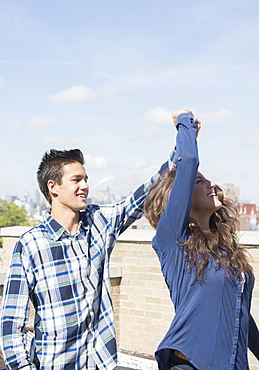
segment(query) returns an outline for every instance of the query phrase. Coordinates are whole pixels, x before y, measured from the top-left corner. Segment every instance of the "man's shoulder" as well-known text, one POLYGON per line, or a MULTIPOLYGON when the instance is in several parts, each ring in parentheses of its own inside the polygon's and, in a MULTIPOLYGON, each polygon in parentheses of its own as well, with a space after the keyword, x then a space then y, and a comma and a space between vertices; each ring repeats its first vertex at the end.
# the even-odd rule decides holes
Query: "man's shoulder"
POLYGON ((37 250, 37 245, 43 244, 48 244, 46 238, 48 233, 43 223, 41 223, 37 225, 33 227, 32 227, 21 235, 18 240, 14 248, 14 253, 18 253, 22 254, 25 253, 29 253, 29 254, 36 248, 37 250), (45 243, 44 243, 44 239, 45 239, 45 243))
POLYGON ((24 233, 21 235, 19 240, 22 242, 24 241, 35 240, 40 237, 47 234, 47 230, 43 222, 42 222, 37 225, 32 227, 24 233))

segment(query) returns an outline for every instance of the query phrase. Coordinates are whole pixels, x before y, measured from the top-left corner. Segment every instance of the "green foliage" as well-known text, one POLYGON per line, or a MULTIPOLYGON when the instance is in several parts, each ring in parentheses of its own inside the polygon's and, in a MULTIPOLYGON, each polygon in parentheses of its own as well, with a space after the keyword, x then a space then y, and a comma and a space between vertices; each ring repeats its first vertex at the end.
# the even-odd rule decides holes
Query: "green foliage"
POLYGON ((30 217, 24 209, 20 207, 13 203, 9 203, 5 201, 1 200, 0 201, 0 227, 4 227, 15 226, 19 225, 26 226, 26 225, 30 226, 34 224, 32 217, 30 217))

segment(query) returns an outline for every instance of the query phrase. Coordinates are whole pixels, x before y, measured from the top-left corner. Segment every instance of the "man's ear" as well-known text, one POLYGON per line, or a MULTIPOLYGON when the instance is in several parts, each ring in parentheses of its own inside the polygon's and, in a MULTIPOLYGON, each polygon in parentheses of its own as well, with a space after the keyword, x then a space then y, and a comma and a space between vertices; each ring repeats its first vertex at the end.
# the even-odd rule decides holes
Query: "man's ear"
POLYGON ((57 182, 53 181, 54 180, 49 180, 47 184, 49 192, 51 197, 57 197, 58 195, 58 186, 57 182))

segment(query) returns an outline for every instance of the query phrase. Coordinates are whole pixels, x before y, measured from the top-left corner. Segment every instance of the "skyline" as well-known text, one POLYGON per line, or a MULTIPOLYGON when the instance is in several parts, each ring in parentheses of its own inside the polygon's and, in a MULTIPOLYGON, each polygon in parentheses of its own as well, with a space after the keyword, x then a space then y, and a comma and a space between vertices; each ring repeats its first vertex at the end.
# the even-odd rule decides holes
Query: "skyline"
POLYGON ((257 46, 259 5, 255 0, 241 1, 182 1, 178 3, 167 0, 161 2, 150 0, 123 2, 113 0, 92 2, 86 0, 45 2, 0 0, 0 97, 1 101, 0 122, 1 141, 0 184, 0 198, 10 195, 33 195, 37 187, 36 180, 37 168, 44 152, 51 148, 64 149, 79 147, 86 156, 86 170, 89 176, 90 192, 89 197, 95 197, 98 191, 109 186, 111 193, 121 196, 128 194, 149 177, 167 158, 175 143, 175 133, 170 114, 181 108, 190 108, 203 123, 199 136, 200 170, 208 178, 219 184, 231 183, 240 188, 240 201, 259 204, 258 188, 259 184, 258 158, 259 134, 255 108, 259 94, 259 54, 257 46))

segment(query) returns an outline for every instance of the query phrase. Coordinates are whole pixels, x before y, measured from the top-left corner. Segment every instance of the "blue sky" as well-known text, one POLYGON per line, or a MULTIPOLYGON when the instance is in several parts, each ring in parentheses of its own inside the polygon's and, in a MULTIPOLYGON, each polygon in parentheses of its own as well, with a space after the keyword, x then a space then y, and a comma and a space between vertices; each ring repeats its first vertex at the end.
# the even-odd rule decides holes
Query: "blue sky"
POLYGON ((0 0, 0 129, 1 135, 0 196, 34 194, 36 187, 36 172, 43 153, 50 148, 65 149, 80 147, 86 157, 86 167, 90 180, 90 197, 109 186, 111 192, 120 195, 126 195, 152 174, 168 156, 175 142, 175 130, 171 121, 171 112, 184 107, 191 108, 202 121, 202 128, 199 139, 200 169, 207 177, 220 184, 231 183, 240 188, 240 200, 259 204, 259 155, 259 133, 257 112, 259 93, 259 0, 202 0, 159 0, 95 0, 54 0, 0 0))

